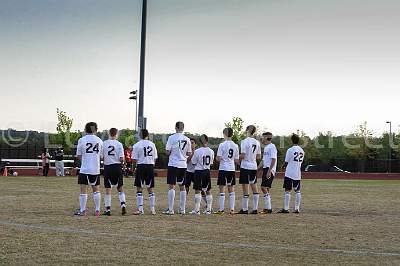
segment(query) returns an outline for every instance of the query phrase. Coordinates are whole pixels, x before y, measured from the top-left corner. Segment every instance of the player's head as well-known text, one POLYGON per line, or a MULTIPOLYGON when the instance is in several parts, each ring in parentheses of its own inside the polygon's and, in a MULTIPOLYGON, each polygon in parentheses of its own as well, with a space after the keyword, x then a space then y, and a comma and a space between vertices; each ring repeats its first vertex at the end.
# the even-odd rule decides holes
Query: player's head
POLYGON ((118 135, 118 129, 114 128, 111 128, 109 131, 109 135, 111 139, 116 139, 118 135))
POLYGON ((142 129, 140 132, 140 138, 144 140, 149 138, 149 133, 147 129, 142 129))
POLYGON ((300 137, 296 134, 294 134, 291 136, 291 140, 294 145, 299 145, 300 141, 300 137))
POLYGON ((256 127, 253 125, 249 125, 248 127, 247 125, 246 132, 246 133, 248 137, 253 136, 254 136, 254 135, 256 132, 256 127))
POLYGON ((177 123, 176 121, 175 128, 177 133, 182 133, 184 130, 184 123, 180 121, 178 121, 177 123))
POLYGON ((204 145, 204 147, 208 145, 208 136, 204 134, 200 136, 199 140, 202 145, 203 147, 204 145))
POLYGON ((266 132, 262 134, 262 141, 264 145, 269 144, 272 142, 273 134, 270 132, 266 132))
POLYGON ((197 144, 195 139, 194 138, 190 138, 191 144, 192 149, 195 149, 197 144))
POLYGON ((228 127, 227 129, 226 127, 223 131, 223 134, 225 139, 231 139, 233 135, 233 129, 228 127))
POLYGON ((85 126, 85 133, 88 134, 96 134, 98 129, 97 123, 93 122, 88 122, 85 126))

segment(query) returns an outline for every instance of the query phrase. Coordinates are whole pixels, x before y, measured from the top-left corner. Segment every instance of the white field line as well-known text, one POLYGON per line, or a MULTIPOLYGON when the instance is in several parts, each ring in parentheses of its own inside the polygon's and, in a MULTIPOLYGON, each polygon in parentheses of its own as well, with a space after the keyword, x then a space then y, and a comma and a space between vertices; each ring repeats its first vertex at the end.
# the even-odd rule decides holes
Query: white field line
POLYGON ((370 256, 395 257, 400 257, 400 253, 394 252, 382 252, 367 250, 349 250, 307 247, 301 247, 285 245, 277 245, 265 244, 261 245, 255 244, 231 242, 219 242, 211 240, 206 240, 184 239, 167 237, 153 236, 147 236, 136 234, 123 234, 107 233, 90 230, 76 228, 60 227, 56 227, 45 225, 38 225, 17 223, 10 221, 4 221, 0 220, 0 225, 5 226, 14 227, 20 229, 38 230, 45 231, 58 232, 74 234, 95 236, 114 237, 131 240, 152 241, 158 241, 169 242, 177 244, 207 245, 212 246, 255 249, 278 251, 308 252, 312 253, 333 254, 337 254, 359 256, 370 256))

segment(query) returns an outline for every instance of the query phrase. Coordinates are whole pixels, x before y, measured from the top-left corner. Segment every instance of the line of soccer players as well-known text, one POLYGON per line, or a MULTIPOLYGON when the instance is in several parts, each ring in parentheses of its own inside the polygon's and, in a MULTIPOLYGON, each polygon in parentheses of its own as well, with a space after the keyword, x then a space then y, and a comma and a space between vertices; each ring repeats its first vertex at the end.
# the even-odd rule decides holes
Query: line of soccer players
MULTIPOLYGON (((242 208, 237 214, 258 214, 259 194, 257 184, 257 172, 262 169, 262 177, 261 190, 263 194, 264 206, 262 213, 272 213, 270 190, 276 173, 277 163, 277 150, 272 141, 272 133, 267 132, 262 134, 262 141, 265 146, 262 158, 260 143, 255 137, 256 127, 251 125, 246 128, 246 137, 241 143, 240 148, 232 141, 233 131, 230 127, 223 130, 224 142, 219 145, 216 158, 219 163, 219 169, 217 185, 219 186, 219 209, 214 214, 225 214, 225 188, 229 193, 229 214, 235 214, 235 191, 236 180, 235 173, 236 165, 240 165, 240 175, 239 182, 242 186, 243 195, 242 202, 242 208), (253 206, 249 213, 249 200, 250 188, 252 192, 253 206)), ((177 184, 179 188, 179 206, 178 213, 182 215, 186 214, 186 207, 187 195, 192 184, 195 192, 194 199, 195 207, 189 214, 200 215, 200 208, 202 199, 206 206, 204 214, 212 214, 212 208, 211 179, 210 168, 214 161, 214 151, 208 147, 208 139, 207 135, 201 135, 199 139, 200 147, 196 149, 196 139, 190 139, 183 134, 184 128, 184 122, 176 122, 175 127, 176 133, 169 137, 166 146, 166 152, 169 157, 167 177, 168 191, 168 207, 163 213, 169 215, 174 215, 175 189, 177 184)), ((118 129, 112 128, 109 132, 109 139, 103 142, 96 136, 97 130, 97 123, 89 122, 85 127, 86 134, 78 141, 77 156, 81 161, 81 167, 78 179, 80 187, 80 207, 74 215, 82 216, 87 215, 86 205, 87 201, 87 187, 91 185, 95 207, 95 215, 100 216, 101 195, 99 191, 100 179, 100 159, 104 159, 104 184, 106 191, 104 200, 105 208, 104 215, 111 215, 111 190, 114 186, 118 190, 122 216, 126 214, 126 201, 123 189, 123 181, 122 166, 124 162, 124 152, 122 144, 117 139, 118 129)), ((137 209, 133 214, 138 215, 144 214, 143 201, 143 188, 147 189, 149 196, 150 214, 156 214, 155 206, 154 181, 154 166, 158 156, 155 144, 149 140, 149 132, 144 128, 140 133, 140 141, 135 144, 132 149, 132 158, 136 166, 136 172, 134 184, 137 189, 137 209)), ((283 188, 285 189, 283 208, 278 213, 289 213, 289 206, 292 188, 296 194, 294 212, 299 214, 301 198, 300 186, 301 178, 301 167, 304 157, 304 151, 299 145, 300 138, 294 133, 291 138, 293 146, 287 150, 284 164, 285 176, 283 188)))

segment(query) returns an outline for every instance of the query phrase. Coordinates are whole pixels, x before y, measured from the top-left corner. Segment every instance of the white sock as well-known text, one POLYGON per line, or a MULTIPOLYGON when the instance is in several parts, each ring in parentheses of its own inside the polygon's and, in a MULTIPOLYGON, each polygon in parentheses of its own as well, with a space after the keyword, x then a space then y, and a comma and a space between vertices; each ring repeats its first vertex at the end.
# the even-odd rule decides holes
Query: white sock
POLYGON ((235 207, 235 192, 231 192, 229 195, 230 198, 229 199, 230 210, 234 211, 235 207))
POLYGON ((99 192, 95 192, 94 194, 93 192, 93 197, 95 205, 95 209, 96 211, 100 211, 101 199, 101 193, 99 192))
POLYGON ((80 194, 79 200, 80 202, 80 212, 82 212, 86 210, 87 198, 88 197, 87 194, 80 194))
POLYGON ((174 189, 170 189, 168 192, 168 207, 169 211, 173 211, 174 209, 174 203, 175 195, 175 191, 174 189))
POLYGON ((203 204, 207 204, 206 195, 202 195, 202 201, 205 203, 203 204))
POLYGON ((273 209, 272 208, 271 203, 271 199, 270 194, 266 193, 264 196, 264 209, 269 210, 273 209))
POLYGON ((119 199, 121 206, 122 207, 126 207, 126 202, 125 193, 123 192, 119 192, 119 199))
POLYGON ((105 194, 104 198, 104 202, 106 210, 110 208, 111 206, 111 200, 112 202, 111 194, 105 194))
POLYGON ((194 207, 195 212, 199 212, 200 210, 200 205, 202 198, 201 194, 195 194, 194 201, 195 199, 195 209, 194 207))
POLYGON ((284 210, 289 210, 289 206, 290 202, 291 194, 290 192, 285 192, 284 199, 284 210))
POLYGON ((185 189, 184 191, 180 191, 180 209, 182 213, 184 213, 186 209, 186 201, 187 193, 185 189))
POLYGON ((244 211, 248 211, 249 195, 244 195, 242 201, 242 210, 244 211))
POLYGON ((299 191, 294 195, 296 195, 295 202, 295 210, 300 210, 301 196, 301 192, 299 191))
POLYGON ((150 210, 155 210, 155 195, 154 193, 150 193, 149 196, 150 210))
POLYGON ((141 192, 138 192, 137 195, 137 206, 139 211, 142 212, 143 212, 143 196, 141 192))
POLYGON ((258 210, 259 198, 259 194, 257 193, 253 193, 253 211, 258 210))
POLYGON ((224 211, 225 203, 225 193, 220 193, 219 202, 219 211, 224 211))
POLYGON ((208 195, 206 196, 207 204, 207 211, 211 212, 212 210, 212 203, 213 199, 212 195, 208 195))

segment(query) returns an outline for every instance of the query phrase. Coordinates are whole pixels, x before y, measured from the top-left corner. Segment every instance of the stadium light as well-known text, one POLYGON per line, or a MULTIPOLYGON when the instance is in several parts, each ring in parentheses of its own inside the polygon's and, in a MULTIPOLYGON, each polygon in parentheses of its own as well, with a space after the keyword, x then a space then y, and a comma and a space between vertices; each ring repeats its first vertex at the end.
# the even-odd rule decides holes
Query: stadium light
POLYGON ((392 156, 392 144, 391 146, 392 142, 392 122, 390 121, 386 121, 387 124, 389 124, 389 133, 388 144, 389 148, 388 165, 388 173, 391 173, 391 168, 392 168, 391 164, 392 156))
POLYGON ((137 121, 138 123, 137 114, 138 116, 137 108, 138 104, 137 97, 137 90, 133 90, 135 91, 131 91, 130 94, 133 95, 129 97, 130 100, 134 100, 135 102, 135 130, 137 133, 137 121))
POLYGON ((139 131, 144 128, 145 128, 144 113, 144 93, 145 71, 145 53, 146 43, 147 9, 147 0, 142 0, 141 34, 140 58, 140 69, 139 92, 139 106, 137 118, 137 130, 139 131))

